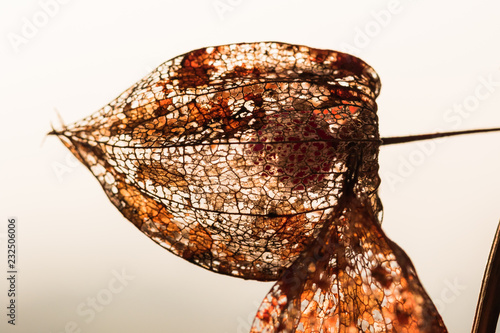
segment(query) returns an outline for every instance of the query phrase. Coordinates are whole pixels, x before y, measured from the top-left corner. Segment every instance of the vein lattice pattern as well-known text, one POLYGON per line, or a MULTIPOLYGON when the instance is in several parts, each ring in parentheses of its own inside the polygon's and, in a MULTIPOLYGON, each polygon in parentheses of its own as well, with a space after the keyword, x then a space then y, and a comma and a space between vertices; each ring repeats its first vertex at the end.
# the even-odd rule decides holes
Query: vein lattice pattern
POLYGON ((368 208, 368 203, 363 204, 356 196, 346 193, 341 200, 338 211, 333 218, 329 227, 324 229, 311 247, 302 254, 283 275, 271 290, 260 306, 252 328, 252 333, 263 332, 348 332, 446 332, 443 322, 419 281, 412 263, 403 250, 387 238, 368 208))
POLYGON ((212 271, 248 279, 279 281, 263 303, 254 326, 253 332, 336 332, 354 328, 360 331, 393 331, 404 326, 413 332, 443 323, 420 285, 407 256, 380 231, 378 223, 381 207, 376 191, 379 184, 377 157, 380 143, 375 99, 380 89, 380 81, 374 70, 360 59, 344 53, 274 42, 216 46, 192 51, 166 62, 93 115, 52 134, 58 135, 63 142, 98 179, 113 204, 146 235, 178 256, 212 271), (300 284, 291 288, 288 281, 290 275, 298 275, 300 284), (318 259, 308 260, 313 250, 323 251, 326 255, 318 259))

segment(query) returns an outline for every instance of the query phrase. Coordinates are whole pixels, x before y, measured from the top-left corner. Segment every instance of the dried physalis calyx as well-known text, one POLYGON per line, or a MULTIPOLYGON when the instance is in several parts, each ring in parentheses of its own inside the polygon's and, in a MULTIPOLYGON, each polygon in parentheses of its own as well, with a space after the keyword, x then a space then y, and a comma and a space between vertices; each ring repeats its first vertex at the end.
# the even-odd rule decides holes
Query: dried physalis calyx
POLYGON ((441 318, 420 284, 410 261, 403 251, 386 237, 378 225, 381 206, 376 192, 379 184, 377 157, 380 143, 375 99, 379 93, 380 81, 375 71, 363 61, 345 53, 274 42, 225 45, 200 49, 177 57, 163 64, 92 116, 53 132, 98 179, 113 204, 146 235, 176 255, 212 271, 248 279, 279 280, 259 309, 252 332, 324 332, 377 331, 446 332, 441 318))

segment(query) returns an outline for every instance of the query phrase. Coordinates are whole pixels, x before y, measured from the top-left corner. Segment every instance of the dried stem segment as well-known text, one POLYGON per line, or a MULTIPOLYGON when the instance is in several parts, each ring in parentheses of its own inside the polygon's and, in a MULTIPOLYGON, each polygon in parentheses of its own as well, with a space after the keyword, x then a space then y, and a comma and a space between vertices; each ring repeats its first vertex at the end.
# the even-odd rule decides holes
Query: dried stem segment
POLYGON ((472 329, 472 333, 488 333, 495 332, 495 330, 500 312, 500 234, 500 223, 499 223, 493 242, 483 278, 481 289, 479 296, 476 312, 472 329))

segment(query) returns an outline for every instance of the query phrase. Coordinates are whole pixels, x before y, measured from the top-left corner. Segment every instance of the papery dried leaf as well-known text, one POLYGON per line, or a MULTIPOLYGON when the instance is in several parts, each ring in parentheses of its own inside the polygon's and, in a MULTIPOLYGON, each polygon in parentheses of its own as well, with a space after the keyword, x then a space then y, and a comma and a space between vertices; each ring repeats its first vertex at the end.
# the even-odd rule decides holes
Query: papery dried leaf
POLYGON ((291 333, 377 332, 423 332, 434 333, 447 332, 443 322, 437 310, 421 285, 411 261, 401 248, 387 238, 369 208, 368 203, 363 202, 352 193, 347 193, 339 201, 339 208, 311 247, 302 254, 285 272, 266 297, 260 307, 252 327, 251 333, 269 332, 291 333))
POLYGON ((368 194, 375 213, 380 211, 376 190, 379 183, 377 158, 379 141, 375 99, 381 86, 375 71, 360 59, 343 53, 280 43, 262 43, 227 45, 196 50, 169 60, 93 115, 69 126, 57 133, 66 145, 94 174, 115 206, 143 232, 163 247, 188 260, 210 270, 239 277, 263 280, 276 280, 281 274, 313 240, 337 204, 346 170, 345 161, 355 150, 364 149, 363 161, 355 191, 368 194))
POLYGON ((95 114, 53 133, 85 164, 98 179, 113 204, 144 233, 160 245, 183 258, 215 272, 248 279, 279 280, 262 304, 253 326, 252 332, 446 332, 442 320, 419 282, 411 262, 401 249, 385 237, 379 226, 381 207, 377 193, 379 183, 377 158, 380 143, 375 99, 380 89, 380 81, 374 70, 360 59, 344 53, 274 42, 216 46, 192 51, 166 62, 95 114))

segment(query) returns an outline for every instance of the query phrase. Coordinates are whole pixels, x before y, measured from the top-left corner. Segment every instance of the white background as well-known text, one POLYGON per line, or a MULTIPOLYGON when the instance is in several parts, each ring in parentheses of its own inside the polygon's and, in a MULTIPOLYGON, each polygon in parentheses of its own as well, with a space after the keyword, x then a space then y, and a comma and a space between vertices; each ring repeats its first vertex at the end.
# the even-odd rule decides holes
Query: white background
MULTIPOLYGON (((6 222, 9 215, 19 218, 19 262, 17 326, 6 325, 7 283, 0 273, 0 331, 5 332, 153 332, 199 332, 232 333, 247 332, 257 306, 273 284, 246 281, 211 273, 172 255, 144 236, 115 209, 90 173, 75 161, 55 137, 45 137, 51 122, 58 125, 55 107, 68 124, 96 111, 161 63, 180 54, 200 47, 237 42, 274 40, 323 48, 349 50, 372 65, 381 76, 383 87, 379 102, 380 129, 382 136, 403 135, 433 132, 438 128, 452 130, 500 126, 500 83, 486 89, 480 78, 500 82, 500 26, 498 1, 355 1, 199 1, 66 1, 47 15, 39 1, 27 0, 0 4, 1 45, 0 62, 1 149, 0 166, 0 268, 6 272, 6 222), (76 311, 89 301, 91 297, 113 295, 93 319, 76 311), (116 294, 109 293, 109 284, 115 282, 113 270, 134 277, 116 294), (456 105, 465 105, 463 114, 451 120, 444 115, 456 105), (39 25, 35 32, 24 27, 32 23, 39 25), (67 329, 73 321, 78 330, 67 329)), ((424 286, 439 307, 450 332, 469 332, 483 271, 500 212, 500 134, 484 134, 433 142, 432 153, 415 143, 380 149, 381 194, 385 209, 383 228, 412 258, 424 286)))

